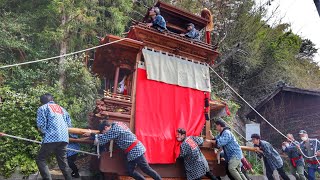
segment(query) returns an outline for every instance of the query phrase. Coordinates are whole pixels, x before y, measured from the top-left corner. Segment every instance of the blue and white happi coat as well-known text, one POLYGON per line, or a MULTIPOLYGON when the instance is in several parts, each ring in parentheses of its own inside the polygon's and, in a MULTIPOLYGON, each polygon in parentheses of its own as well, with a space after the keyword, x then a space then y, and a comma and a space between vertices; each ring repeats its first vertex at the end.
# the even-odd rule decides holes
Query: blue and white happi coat
MULTIPOLYGON (((78 143, 71 142, 73 143, 69 143, 67 147, 67 148, 71 149, 80 150, 80 144, 78 143)), ((67 150, 67 157, 69 157, 73 155, 78 154, 78 152, 70 150, 67 150)), ((78 135, 72 134, 68 135, 72 138, 73 138, 77 139, 78 137, 78 135)))
POLYGON ((280 155, 279 154, 273 147, 269 142, 262 140, 260 140, 260 144, 258 145, 254 145, 255 147, 259 147, 263 152, 263 156, 266 161, 265 163, 268 163, 272 171, 273 171, 282 167, 283 165, 283 161, 280 155))
POLYGON ((239 160, 240 160, 243 158, 242 151, 239 144, 237 143, 236 139, 232 133, 231 132, 229 128, 224 128, 224 129, 216 138, 216 143, 218 147, 219 148, 223 148, 225 156, 224 154, 224 156, 226 161, 229 162, 230 159, 235 158, 239 160))
POLYGON ((291 142, 287 148, 286 146, 283 150, 288 156, 290 159, 290 163, 293 165, 292 159, 295 158, 297 159, 294 161, 296 166, 304 166, 304 160, 301 154, 296 146, 296 145, 300 143, 297 141, 293 141, 295 142, 291 142))
POLYGON ((184 164, 186 172, 187 178, 188 180, 192 180, 200 178, 206 174, 209 170, 208 162, 207 161, 201 151, 199 147, 199 145, 203 145, 203 139, 199 137, 196 137, 190 136, 185 138, 185 139, 180 146, 180 155, 184 160, 184 164))
POLYGON ((158 27, 162 30, 166 30, 167 29, 166 24, 166 22, 164 18, 162 18, 164 17, 160 15, 156 15, 156 17, 152 22, 153 25, 151 25, 155 28, 159 28, 158 27))
POLYGON ((38 108, 37 115, 37 126, 43 134, 43 139, 42 143, 63 142, 69 142, 68 126, 69 127, 71 127, 71 119, 67 111, 63 108, 57 104, 56 104, 52 101, 48 102, 50 103, 45 104, 38 108))
MULTIPOLYGON (((109 131, 103 134, 98 135, 99 145, 104 145, 110 141, 113 140, 122 150, 126 150, 129 146, 137 140, 137 138, 124 123, 120 122, 113 122, 109 131)), ((135 147, 128 152, 127 156, 127 160, 130 161, 134 160, 144 154, 146 150, 143 144, 139 141, 135 147)))

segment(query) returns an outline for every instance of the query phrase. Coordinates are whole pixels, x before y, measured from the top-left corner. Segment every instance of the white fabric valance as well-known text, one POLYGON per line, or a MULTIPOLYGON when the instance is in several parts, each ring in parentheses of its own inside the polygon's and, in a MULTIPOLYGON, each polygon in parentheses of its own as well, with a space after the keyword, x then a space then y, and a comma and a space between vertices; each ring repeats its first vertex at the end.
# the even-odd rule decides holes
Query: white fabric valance
POLYGON ((159 52, 147 49, 142 50, 144 58, 147 74, 147 79, 163 82, 168 84, 179 85, 179 86, 191 88, 203 91, 211 92, 210 79, 209 67, 205 64, 200 63, 195 61, 188 60, 172 55, 168 55, 167 53, 159 52))

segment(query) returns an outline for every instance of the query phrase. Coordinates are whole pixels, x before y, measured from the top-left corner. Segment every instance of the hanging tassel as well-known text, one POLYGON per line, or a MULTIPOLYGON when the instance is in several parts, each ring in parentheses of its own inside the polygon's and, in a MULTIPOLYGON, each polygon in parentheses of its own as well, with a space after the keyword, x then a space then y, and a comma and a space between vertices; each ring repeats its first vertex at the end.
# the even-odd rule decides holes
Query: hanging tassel
POLYGON ((209 121, 210 119, 208 112, 205 112, 205 120, 209 121))
POLYGON ((206 97, 205 100, 205 106, 206 108, 209 107, 209 98, 206 97))
POLYGON ((207 97, 207 93, 203 93, 205 94, 205 108, 209 107, 209 98, 207 97))

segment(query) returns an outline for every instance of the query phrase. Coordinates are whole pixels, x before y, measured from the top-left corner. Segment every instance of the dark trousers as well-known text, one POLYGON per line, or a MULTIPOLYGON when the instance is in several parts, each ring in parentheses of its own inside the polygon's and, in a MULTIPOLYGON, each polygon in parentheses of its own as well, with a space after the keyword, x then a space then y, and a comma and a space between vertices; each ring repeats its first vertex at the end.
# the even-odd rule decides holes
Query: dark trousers
POLYGON ((44 180, 50 180, 52 179, 50 173, 49 174, 49 169, 46 163, 46 159, 50 156, 51 153, 54 153, 60 169, 66 180, 70 180, 72 179, 71 175, 68 171, 66 152, 67 143, 65 142, 55 142, 53 143, 46 143, 42 144, 40 150, 36 159, 36 162, 41 175, 44 180))
POLYGON ((76 154, 72 155, 68 157, 67 156, 67 161, 69 166, 73 173, 78 173, 78 169, 75 163, 75 162, 77 158, 77 155, 79 154, 76 154))
POLYGON ((129 161, 127 165, 127 168, 130 176, 134 178, 136 180, 145 180, 145 178, 139 173, 135 170, 136 166, 137 166, 145 173, 151 177, 156 180, 161 180, 161 179, 160 175, 151 168, 147 162, 144 155, 142 155, 132 161, 129 161))
MULTIPOLYGON (((209 171, 207 172, 206 172, 205 176, 209 178, 211 180, 219 180, 209 171)), ((199 179, 195 179, 197 180, 201 180, 201 178, 197 178, 199 179)))
MULTIPOLYGON (((265 164, 264 162, 266 169, 266 173, 268 180, 274 180, 273 173, 273 172, 269 165, 266 161, 265 159, 265 164)), ((282 178, 284 180, 290 180, 290 179, 286 174, 283 168, 283 166, 277 169, 277 170, 279 174, 282 178)))

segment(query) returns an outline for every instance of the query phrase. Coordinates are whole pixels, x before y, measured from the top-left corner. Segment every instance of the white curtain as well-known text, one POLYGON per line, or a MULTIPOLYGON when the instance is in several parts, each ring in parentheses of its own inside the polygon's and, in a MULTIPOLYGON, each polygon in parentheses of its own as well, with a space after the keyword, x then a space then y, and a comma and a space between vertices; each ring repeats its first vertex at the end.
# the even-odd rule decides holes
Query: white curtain
POLYGON ((191 88, 203 91, 211 92, 209 67, 205 64, 202 64, 198 62, 184 59, 161 52, 156 52, 152 50, 146 49, 142 50, 144 57, 147 74, 147 78, 151 80, 160 81, 168 84, 179 85, 179 86, 191 88))

